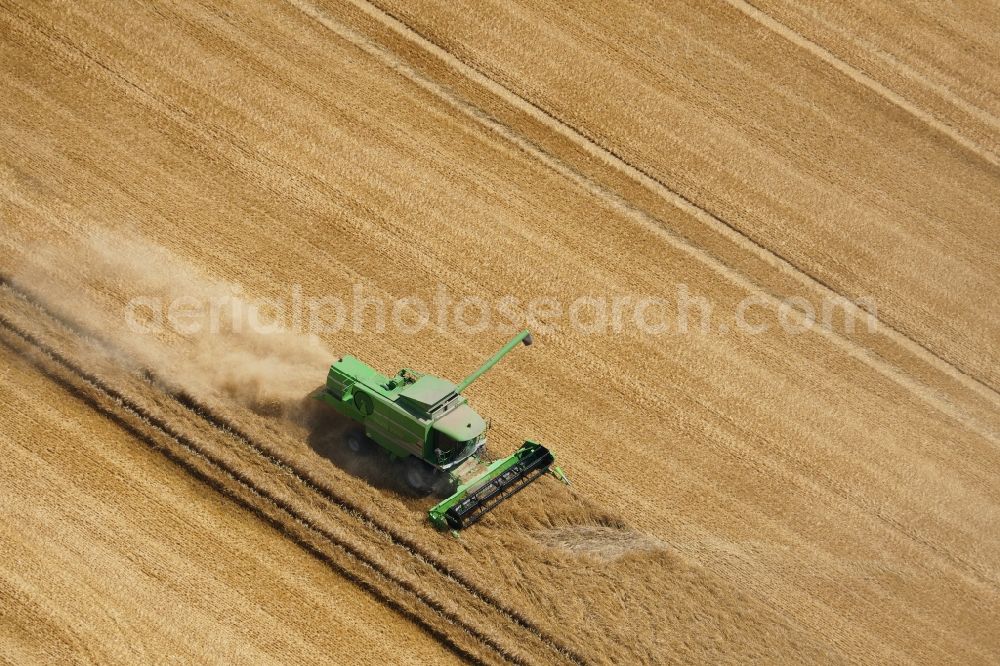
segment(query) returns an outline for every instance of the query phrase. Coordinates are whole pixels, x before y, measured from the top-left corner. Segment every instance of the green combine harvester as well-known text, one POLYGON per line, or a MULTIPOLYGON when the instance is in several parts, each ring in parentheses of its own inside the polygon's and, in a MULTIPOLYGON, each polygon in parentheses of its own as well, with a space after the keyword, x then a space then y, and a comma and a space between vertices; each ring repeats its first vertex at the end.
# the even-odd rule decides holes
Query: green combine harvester
POLYGON ((529 440, 510 456, 488 463, 483 460, 488 425, 468 403, 461 392, 520 343, 529 345, 533 342, 529 331, 523 330, 474 372, 456 385, 444 379, 403 369, 390 379, 353 356, 342 356, 331 366, 326 383, 312 396, 363 426, 347 432, 345 443, 353 454, 364 455, 379 446, 401 464, 402 479, 411 492, 424 497, 436 490, 447 497, 429 511, 430 520, 437 528, 458 530, 473 524, 503 501, 547 472, 568 483, 562 471, 554 465, 555 457, 545 446, 529 440))

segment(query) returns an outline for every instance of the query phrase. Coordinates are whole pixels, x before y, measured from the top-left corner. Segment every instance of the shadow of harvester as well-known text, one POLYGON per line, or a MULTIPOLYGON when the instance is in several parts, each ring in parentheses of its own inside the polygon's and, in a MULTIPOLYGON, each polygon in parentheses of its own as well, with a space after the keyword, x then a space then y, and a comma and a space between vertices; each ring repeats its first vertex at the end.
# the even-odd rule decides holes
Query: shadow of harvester
MULTIPOLYGON (((366 437, 362 425, 338 413, 329 407, 310 398, 308 407, 304 411, 303 424, 307 429, 307 443, 318 454, 349 474, 363 480, 372 486, 401 498, 412 499, 425 497, 431 493, 415 491, 406 482, 404 476, 405 461, 393 460, 387 451, 366 437), (355 442, 354 451, 349 443, 353 437, 355 442)), ((439 494, 436 487, 433 494, 439 494)))

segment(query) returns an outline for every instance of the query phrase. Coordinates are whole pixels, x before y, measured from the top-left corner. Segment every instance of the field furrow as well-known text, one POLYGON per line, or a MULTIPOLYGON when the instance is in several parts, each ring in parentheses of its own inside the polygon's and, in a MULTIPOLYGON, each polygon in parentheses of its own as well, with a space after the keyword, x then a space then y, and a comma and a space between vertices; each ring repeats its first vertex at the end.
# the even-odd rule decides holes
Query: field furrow
POLYGON ((995 200, 997 194, 996 163, 967 157, 966 148, 944 135, 927 134, 925 121, 795 43, 739 9, 748 3, 680 3, 655 8, 637 2, 621 13, 607 13, 595 2, 577 8, 497 3, 378 3, 396 21, 636 170, 675 192, 812 283, 855 300, 869 297, 878 303, 878 315, 889 328, 989 387, 995 398, 997 362, 986 349, 1000 337, 995 317, 983 317, 996 285, 989 277, 996 273, 995 200), (522 37, 528 48, 511 57, 504 41, 491 34, 496 21, 522 37), (585 68, 579 77, 560 76, 574 67, 585 68))
MULTIPOLYGON (((815 662, 996 662, 1000 650, 1000 356, 998 194, 989 11, 964 5, 913 10, 768 2, 580 3, 276 0, 134 4, 0 1, 0 336, 15 379, 2 383, 7 413, 33 405, 29 422, 0 431, 11 458, 3 475, 29 496, 51 478, 63 488, 78 465, 90 483, 126 487, 133 472, 155 494, 156 460, 198 498, 222 496, 217 529, 171 505, 162 509, 178 528, 162 535, 125 506, 126 517, 159 539, 178 539, 190 523, 207 552, 156 542, 156 554, 220 569, 213 552, 247 552, 227 531, 249 521, 266 550, 292 559, 251 569, 284 576, 276 594, 305 594, 313 610, 273 647, 262 643, 294 606, 282 601, 268 620, 264 592, 228 579, 227 608, 241 595, 256 595, 246 614, 262 627, 240 655, 254 661, 316 657, 328 616, 353 636, 413 647, 413 661, 462 660, 489 663, 815 662), (403 366, 458 381, 526 325, 535 337, 464 392, 490 424, 489 455, 507 454, 529 437, 552 448, 574 485, 544 477, 456 538, 434 531, 425 517, 432 500, 405 496, 385 459, 347 460, 339 441, 347 426, 303 401, 339 355, 352 354, 390 375, 403 366), (265 303, 254 325, 185 329, 177 306, 213 307, 265 303), (92 453, 107 436, 119 457, 144 457, 135 470, 38 445, 39 432, 92 453), (62 429, 44 404, 59 395, 82 430, 62 429), (363 617, 382 612, 380 630, 349 619, 355 595, 363 617), (331 612, 324 580, 345 606, 331 612), (928 43, 907 43, 902 34, 925 34, 928 43)), ((108 654, 94 638, 135 608, 78 563, 57 590, 11 568, 0 570, 1 623, 43 655, 91 652, 94 661, 125 661, 134 654, 108 654), (82 632, 65 628, 99 598, 107 598, 106 619, 82 632)), ((16 537, 19 521, 53 530, 70 520, 73 538, 6 539, 19 562, 99 559, 115 547, 85 541, 115 516, 61 508, 57 519, 23 508, 0 528, 16 537)), ((218 622, 212 606, 187 621, 164 619, 170 649, 187 656, 208 639, 191 624, 218 622)), ((143 576, 176 584, 144 555, 134 555, 129 584, 156 590, 143 576)), ((226 633, 217 656, 252 629, 226 633)), ((135 535, 127 548, 154 548, 135 535)))
MULTIPOLYGON (((151 386, 130 389, 155 396, 138 403, 8 318, 12 310, 35 311, 36 318, 50 316, 36 303, 16 303, 25 296, 5 285, 8 298, 0 324, 15 341, 7 344, 17 353, 23 349, 52 360, 61 370, 41 369, 105 413, 129 433, 142 438, 215 489, 245 504, 251 496, 255 501, 248 506, 335 569, 382 601, 423 625, 423 617, 440 615, 455 629, 474 638, 478 647, 471 652, 433 622, 424 627, 467 659, 493 653, 519 664, 550 649, 555 653, 548 659, 568 657, 577 664, 581 661, 531 622, 468 582, 404 537, 358 506, 346 500, 268 446, 259 443, 191 397, 183 394, 156 395, 154 386, 163 386, 154 374, 139 372, 151 386), (358 564, 349 567, 328 553, 330 545, 358 564), (454 587, 446 603, 434 591, 454 587), (399 595, 415 597, 419 603, 415 610, 411 601, 398 602, 399 595), (108 409, 107 402, 124 408, 125 416, 108 409), (356 537, 368 538, 374 545, 360 546, 356 537), (504 627, 501 639, 488 635, 504 627), (233 440, 243 444, 243 450, 234 451, 233 440), (388 553, 387 542, 401 552, 388 553), (317 540, 327 543, 324 549, 314 545, 317 540), (275 489, 271 483, 275 479, 282 484, 275 489), (147 427, 128 422, 130 417, 147 427), (355 569, 369 569, 367 575, 355 569)), ((54 320, 48 324, 51 334, 66 325, 54 320)), ((80 344, 64 339, 62 343, 74 346, 80 344)))

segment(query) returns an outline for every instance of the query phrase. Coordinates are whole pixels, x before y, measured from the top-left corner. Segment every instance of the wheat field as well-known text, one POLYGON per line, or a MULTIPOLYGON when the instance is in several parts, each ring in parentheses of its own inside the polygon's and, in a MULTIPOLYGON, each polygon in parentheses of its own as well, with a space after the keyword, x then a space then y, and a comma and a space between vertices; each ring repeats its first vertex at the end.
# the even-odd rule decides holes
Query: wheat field
POLYGON ((1000 657, 1000 153, 1000 10, 983 4, 719 2, 642 3, 398 2, 391 0, 121 3, 0 1, 0 357, 0 495, 0 658, 12 662, 139 661, 590 663, 740 662, 995 663, 1000 657), (431 501, 408 498, 330 453, 339 426, 317 421, 304 400, 339 354, 354 354, 387 373, 408 366, 458 381, 504 342, 498 330, 337 328, 326 315, 318 331, 136 334, 123 323, 133 299, 286 299, 293 284, 298 298, 432 299, 439 291, 494 302, 638 295, 673 301, 678 284, 728 314, 750 299, 765 334, 713 325, 708 331, 582 330, 554 312, 534 318, 535 345, 511 355, 465 393, 491 424, 490 452, 505 454, 530 437, 552 448, 574 485, 542 479, 457 538, 433 531, 425 518, 431 501), (836 296, 860 322, 788 332, 777 322, 836 296))

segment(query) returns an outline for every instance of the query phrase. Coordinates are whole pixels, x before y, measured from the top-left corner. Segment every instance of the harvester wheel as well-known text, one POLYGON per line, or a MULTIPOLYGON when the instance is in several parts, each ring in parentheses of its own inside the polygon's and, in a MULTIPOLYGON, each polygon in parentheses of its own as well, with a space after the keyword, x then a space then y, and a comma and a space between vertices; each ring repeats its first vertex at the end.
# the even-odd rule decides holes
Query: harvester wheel
POLYGON ((356 429, 348 431, 345 435, 344 440, 346 448, 354 455, 363 456, 371 453, 373 449, 372 444, 363 431, 356 429))
POLYGON ((435 496, 441 499, 447 498, 454 494, 458 487, 458 482, 453 479, 450 474, 439 472, 435 476, 433 487, 435 496))
POLYGON ((434 470, 423 461, 416 457, 412 456, 404 461, 402 467, 402 474, 403 480, 408 490, 416 496, 423 497, 429 494, 433 489, 435 479, 434 470))

